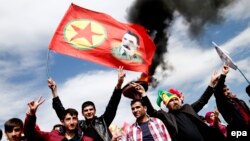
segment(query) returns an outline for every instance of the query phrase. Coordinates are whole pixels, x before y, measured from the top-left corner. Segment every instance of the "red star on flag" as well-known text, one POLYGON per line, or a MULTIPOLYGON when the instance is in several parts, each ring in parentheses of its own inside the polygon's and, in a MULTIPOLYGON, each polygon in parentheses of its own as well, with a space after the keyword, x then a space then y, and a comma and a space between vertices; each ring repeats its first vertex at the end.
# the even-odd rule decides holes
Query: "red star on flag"
POLYGON ((83 29, 80 28, 74 25, 71 25, 72 27, 77 33, 74 37, 72 37, 70 41, 74 40, 78 38, 82 38, 82 37, 89 41, 90 44, 93 45, 92 37, 96 35, 101 36, 99 35, 103 35, 98 33, 92 32, 91 27, 91 22, 89 22, 89 24, 83 29))

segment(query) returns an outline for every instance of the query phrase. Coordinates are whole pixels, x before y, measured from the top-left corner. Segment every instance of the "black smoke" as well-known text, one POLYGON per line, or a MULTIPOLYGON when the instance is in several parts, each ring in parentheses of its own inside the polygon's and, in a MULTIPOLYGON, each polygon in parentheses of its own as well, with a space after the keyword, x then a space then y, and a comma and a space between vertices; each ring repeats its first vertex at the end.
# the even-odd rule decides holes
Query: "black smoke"
POLYGON ((194 39, 200 36, 202 32, 204 25, 209 24, 217 24, 223 22, 223 17, 220 10, 235 0, 135 0, 131 7, 129 9, 128 14, 128 18, 129 22, 139 24, 143 26, 150 31, 149 33, 157 47, 156 52, 153 59, 152 64, 149 70, 149 75, 153 76, 157 67, 160 66, 164 72, 164 70, 169 69, 169 65, 164 60, 164 54, 167 53, 167 46, 169 33, 168 32, 168 27, 170 27, 172 22, 174 18, 174 12, 178 12, 186 20, 189 25, 189 32, 190 36, 194 39))
POLYGON ((218 24, 224 21, 223 16, 221 11, 222 9, 223 8, 233 2, 235 0, 173 0, 175 8, 175 10, 179 12, 186 20, 190 25, 189 28, 189 30, 191 37, 197 38, 202 32, 202 30, 205 24, 218 24))

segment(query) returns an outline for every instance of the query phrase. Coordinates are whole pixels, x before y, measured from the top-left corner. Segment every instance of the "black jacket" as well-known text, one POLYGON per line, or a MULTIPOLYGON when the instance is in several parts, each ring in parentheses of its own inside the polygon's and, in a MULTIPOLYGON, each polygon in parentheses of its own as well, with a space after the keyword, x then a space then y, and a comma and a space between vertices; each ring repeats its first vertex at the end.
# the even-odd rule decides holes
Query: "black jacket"
MULTIPOLYGON (((184 104, 182 107, 180 112, 183 112, 194 120, 196 120, 193 122, 199 123, 195 125, 199 125, 198 128, 199 128, 202 135, 205 140, 206 141, 217 141, 213 139, 217 137, 220 141, 224 140, 224 137, 217 129, 210 127, 201 120, 197 113, 202 109, 204 105, 206 105, 213 93, 213 88, 209 86, 207 88, 199 100, 190 105, 188 104, 184 104)), ((147 107, 147 111, 150 116, 159 118, 160 119, 161 119, 167 128, 170 134, 173 141, 177 141, 178 133, 178 128, 177 123, 175 118, 174 113, 168 112, 161 110, 158 111, 154 109, 148 98, 149 97, 143 97, 143 101, 146 103, 147 107)))
MULTIPOLYGON (((103 141, 111 141, 112 137, 112 136, 108 128, 109 126, 112 122, 115 117, 118 106, 121 98, 122 90, 120 89, 115 89, 111 97, 104 113, 99 117, 94 117, 94 118, 91 123, 87 124, 88 123, 84 120, 80 120, 79 123, 79 127, 83 133, 83 135, 87 128, 87 126, 92 126, 95 131, 100 137, 103 141)), ((57 97, 53 98, 53 107, 56 112, 56 113, 60 120, 62 119, 62 116, 65 109, 62 104, 59 98, 60 97, 57 97)), ((91 135, 86 135, 91 137, 93 136, 91 135)))
MULTIPOLYGON (((249 134, 250 132, 250 120, 247 124, 243 117, 242 112, 244 112, 246 117, 247 116, 250 117, 250 112, 249 108, 246 103, 242 100, 235 97, 236 98, 229 98, 225 96, 223 90, 225 83, 226 75, 221 75, 216 86, 215 87, 214 92, 215 90, 214 95, 216 99, 216 104, 219 111, 224 119, 228 124, 227 128, 228 138, 234 138, 235 140, 235 137, 231 137, 231 131, 247 131, 249 134)), ((241 139, 245 139, 243 138, 241 137, 241 139)))

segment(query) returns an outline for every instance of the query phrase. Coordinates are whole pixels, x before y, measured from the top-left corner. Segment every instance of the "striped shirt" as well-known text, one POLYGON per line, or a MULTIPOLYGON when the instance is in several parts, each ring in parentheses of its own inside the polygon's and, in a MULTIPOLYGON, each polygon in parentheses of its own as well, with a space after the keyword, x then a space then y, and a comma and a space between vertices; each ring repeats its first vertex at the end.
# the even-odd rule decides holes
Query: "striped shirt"
MULTIPOLYGON (((168 132, 168 131, 163 123, 160 119, 151 117, 150 116, 148 124, 150 132, 152 135, 154 139, 154 141, 171 141, 171 138, 168 132)), ((128 128, 128 129, 126 133, 126 140, 129 141, 143 141, 143 138, 142 131, 138 123, 137 122, 133 124, 128 128)))

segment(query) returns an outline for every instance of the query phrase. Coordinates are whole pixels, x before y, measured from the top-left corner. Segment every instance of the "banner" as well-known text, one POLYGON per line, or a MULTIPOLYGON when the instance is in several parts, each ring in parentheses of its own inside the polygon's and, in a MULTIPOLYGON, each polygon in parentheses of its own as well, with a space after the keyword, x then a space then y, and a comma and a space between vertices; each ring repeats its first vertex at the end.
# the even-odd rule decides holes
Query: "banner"
POLYGON ((78 6, 72 3, 64 16, 57 29, 49 45, 49 49, 60 53, 79 58, 107 66, 112 67, 118 68, 120 66, 124 66, 124 69, 141 72, 148 73, 148 69, 151 63, 155 50, 155 46, 153 42, 143 27, 139 25, 122 23, 116 20, 110 16, 106 14, 89 10, 78 6))

